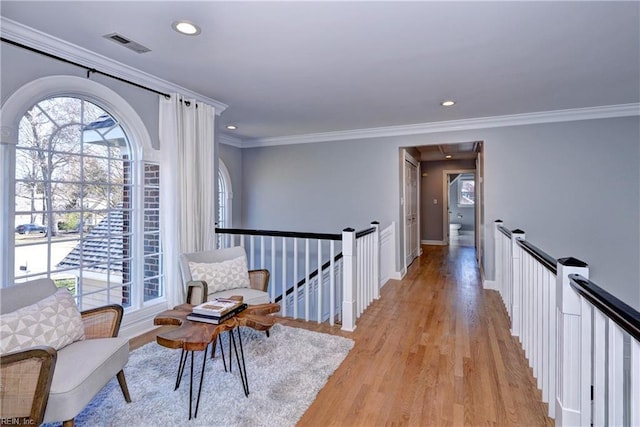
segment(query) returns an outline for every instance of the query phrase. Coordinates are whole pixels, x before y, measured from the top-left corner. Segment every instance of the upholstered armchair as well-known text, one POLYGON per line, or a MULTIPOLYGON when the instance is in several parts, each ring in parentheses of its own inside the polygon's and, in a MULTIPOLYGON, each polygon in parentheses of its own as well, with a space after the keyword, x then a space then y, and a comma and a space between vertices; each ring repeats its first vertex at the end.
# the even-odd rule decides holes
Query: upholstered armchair
POLYGON ((187 303, 194 304, 199 304, 218 297, 228 297, 232 295, 242 295, 245 303, 252 305, 270 303, 267 289, 269 278, 269 270, 248 270, 246 253, 243 247, 238 246, 224 249, 189 253, 185 253, 180 256, 180 266, 183 282, 187 290, 187 303))
POLYGON ((74 419, 103 387, 116 375, 126 401, 131 402, 123 369, 128 360, 129 350, 128 340, 118 336, 124 308, 118 305, 110 305, 78 313, 73 296, 65 289, 58 289, 50 278, 31 281, 0 289, 1 354, 0 359, 0 395, 3 423, 31 425, 62 421, 64 427, 74 426, 74 419), (30 331, 47 331, 42 334, 35 333, 30 337, 30 331))

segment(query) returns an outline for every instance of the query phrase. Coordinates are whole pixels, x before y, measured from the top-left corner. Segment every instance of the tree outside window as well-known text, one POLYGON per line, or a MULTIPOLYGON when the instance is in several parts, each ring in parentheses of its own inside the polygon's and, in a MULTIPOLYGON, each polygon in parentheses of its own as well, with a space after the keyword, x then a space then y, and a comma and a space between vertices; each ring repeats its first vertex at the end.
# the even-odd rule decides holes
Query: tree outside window
POLYGON ((144 257, 144 297, 135 297, 145 301, 162 296, 159 227, 159 174, 158 165, 144 164, 143 195, 145 204, 142 210, 144 230, 136 230, 132 161, 129 141, 117 120, 97 105, 82 99, 71 97, 53 97, 37 103, 26 112, 20 121, 18 143, 16 150, 15 199, 15 225, 34 224, 44 227, 45 233, 19 233, 16 226, 15 242, 15 280, 19 281, 37 277, 49 276, 60 286, 68 287, 74 294, 82 310, 109 303, 116 303, 128 307, 134 304, 132 262, 139 257, 144 257), (133 241, 144 233, 144 254, 135 254, 133 241))

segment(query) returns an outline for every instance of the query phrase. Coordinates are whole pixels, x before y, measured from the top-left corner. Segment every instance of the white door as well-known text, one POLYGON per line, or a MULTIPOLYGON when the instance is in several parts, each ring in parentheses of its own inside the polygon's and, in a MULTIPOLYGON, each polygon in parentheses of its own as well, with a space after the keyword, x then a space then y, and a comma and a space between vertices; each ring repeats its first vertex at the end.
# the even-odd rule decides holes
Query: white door
POLYGON ((405 217, 405 265, 408 266, 419 255, 418 220, 418 188, 417 181, 418 169, 417 165, 406 159, 404 168, 405 176, 405 186, 404 190, 405 198, 405 207, 404 211, 405 217))

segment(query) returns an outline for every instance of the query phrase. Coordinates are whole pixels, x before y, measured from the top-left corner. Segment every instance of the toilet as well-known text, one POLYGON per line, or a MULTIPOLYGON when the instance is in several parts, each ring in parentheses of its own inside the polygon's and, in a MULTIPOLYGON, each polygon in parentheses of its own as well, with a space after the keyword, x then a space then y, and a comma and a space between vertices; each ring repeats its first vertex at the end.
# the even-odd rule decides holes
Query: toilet
POLYGON ((457 236, 459 235, 459 231, 461 227, 461 224, 455 223, 450 223, 450 236, 457 236))

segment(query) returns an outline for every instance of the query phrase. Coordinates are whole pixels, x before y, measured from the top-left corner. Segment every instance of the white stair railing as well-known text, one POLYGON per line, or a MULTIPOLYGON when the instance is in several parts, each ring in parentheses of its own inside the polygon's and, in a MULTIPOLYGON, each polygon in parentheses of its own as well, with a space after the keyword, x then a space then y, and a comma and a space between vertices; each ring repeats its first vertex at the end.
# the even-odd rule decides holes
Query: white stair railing
POLYGON ((268 290, 272 302, 279 302, 281 306, 280 315, 320 322, 328 321, 332 325, 341 320, 343 330, 351 331, 355 329, 357 319, 374 299, 379 298, 380 264, 379 224, 374 221, 369 228, 358 232, 352 229, 345 229, 342 234, 334 234, 216 228, 220 247, 241 246, 246 250, 250 269, 269 269, 271 274, 268 290), (323 266, 323 260, 329 258, 328 262, 323 266), (337 256, 342 250, 342 257, 337 256))
POLYGON ((496 253, 496 285, 511 320, 511 332, 519 339, 542 394, 542 400, 549 404, 549 416, 555 419, 556 425, 611 425, 640 426, 640 313, 588 280, 588 265, 574 258, 555 259, 525 240, 525 233, 519 230, 510 231, 503 226, 501 221, 496 221, 494 234, 496 253))

